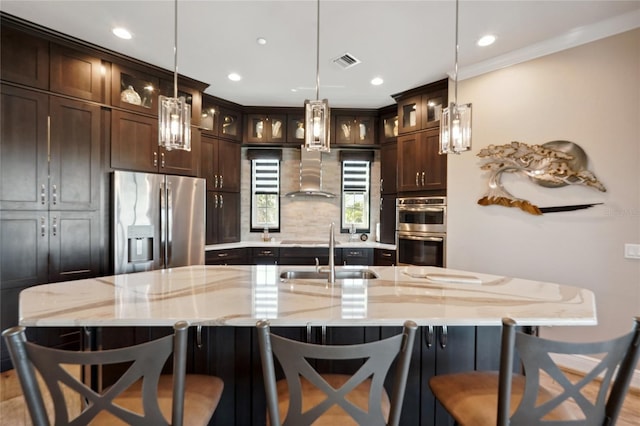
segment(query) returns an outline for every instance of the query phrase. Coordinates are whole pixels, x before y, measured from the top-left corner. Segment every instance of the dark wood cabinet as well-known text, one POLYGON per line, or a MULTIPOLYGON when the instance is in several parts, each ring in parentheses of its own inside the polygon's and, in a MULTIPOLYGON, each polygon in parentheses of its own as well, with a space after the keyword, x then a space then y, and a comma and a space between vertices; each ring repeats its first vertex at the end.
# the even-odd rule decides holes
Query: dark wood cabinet
POLYGON ((374 264, 373 257, 373 248, 341 248, 341 259, 343 265, 353 265, 370 266, 374 264))
POLYGON ((381 196, 380 203, 380 242, 390 244, 396 244, 395 235, 397 226, 396 207, 396 194, 386 194, 381 196))
MULTIPOLYGON (((0 280, 2 289, 15 288, 24 288, 31 285, 47 282, 49 271, 48 261, 49 251, 49 216, 48 211, 40 211, 0 210, 0 230, 2 237, 0 241, 0 280)), ((17 321, 17 316, 13 319, 17 321)))
POLYGON ((100 249, 102 244, 100 212, 88 211, 49 211, 49 282, 63 281, 88 278, 100 275, 101 270, 100 249))
POLYGON ((403 134, 415 131, 433 128, 439 128, 442 109, 446 107, 447 97, 446 89, 441 89, 422 94, 417 94, 407 98, 402 99, 398 101, 398 133, 403 134))
POLYGON ((287 139, 287 118, 286 114, 270 113, 253 113, 245 115, 245 130, 244 143, 249 144, 283 144, 287 139))
POLYGON ((238 143, 208 136, 202 134, 201 149, 201 167, 200 177, 205 178, 207 182, 207 190, 213 191, 234 192, 240 192, 240 186, 241 147, 238 143))
POLYGON ((397 108, 396 104, 391 106, 380 109, 379 128, 380 126, 379 137, 380 144, 392 143, 396 142, 398 134, 398 124, 399 126, 397 108))
POLYGON ((101 153, 102 145, 100 140, 102 128, 101 110, 98 106, 84 102, 51 96, 49 119, 50 124, 49 163, 49 203, 50 209, 63 210, 96 210, 99 206, 99 199, 101 188, 99 184, 101 165, 101 153))
MULTIPOLYGON (((282 265, 315 265, 315 259, 317 258, 320 265, 327 265, 329 260, 328 247, 282 247, 280 250, 279 263, 282 265)), ((341 264, 341 252, 338 248, 334 253, 334 260, 336 265, 341 264)))
POLYGON ((2 150, 0 198, 3 209, 56 210, 72 210, 97 209, 100 190, 98 183, 100 170, 101 146, 100 136, 101 128, 100 107, 87 103, 3 85, 1 91, 2 128, 0 145, 2 150))
POLYGON ((388 249, 375 249, 374 256, 374 266, 396 266, 396 251, 388 249))
POLYGON ((31 87, 45 90, 49 88, 49 42, 43 38, 35 36, 11 27, 3 22, 0 34, 0 42, 2 47, 0 50, 0 76, 2 80, 16 83, 26 85, 31 87))
POLYGON ((50 91, 71 96, 77 98, 98 102, 104 102, 105 98, 105 92, 102 61, 98 58, 86 53, 73 49, 57 45, 52 43, 50 49, 50 91))
POLYGON ((226 193, 211 191, 207 191, 206 200, 206 244, 215 244, 236 242, 240 240, 240 193, 226 193))
POLYGON ((259 265, 275 265, 279 263, 279 248, 265 247, 255 247, 250 249, 251 251, 251 259, 250 264, 259 265))
POLYGON ((49 96, 38 92, 2 85, 0 89, 1 93, 0 109, 1 119, 0 149, 2 153, 0 157, 0 209, 48 210, 49 193, 48 170, 48 150, 49 146, 48 131, 49 96))
POLYGON ((158 146, 158 121, 157 117, 128 112, 121 110, 112 110, 111 139, 111 167, 115 169, 122 169, 143 172, 161 173, 194 176, 198 175, 198 165, 201 139, 199 133, 192 130, 192 146, 191 151, 173 150, 169 151, 158 146))
POLYGON ((331 127, 331 145, 360 145, 371 146, 378 144, 377 135, 377 113, 363 110, 332 110, 331 127))
POLYGON ((242 107, 212 96, 203 93, 201 102, 202 102, 200 121, 199 125, 203 135, 216 136, 223 138, 240 142, 243 137, 243 122, 242 107))
POLYGON ((145 172, 157 172, 165 160, 163 153, 159 153, 158 138, 158 118, 119 110, 113 110, 112 114, 111 139, 111 167, 115 169, 121 169, 145 172))
POLYGON ((238 248, 232 249, 209 250, 205 252, 205 264, 210 265, 243 265, 247 264, 247 249, 243 248, 238 248))
POLYGON ((103 71, 103 65, 101 59, 81 50, 68 48, 8 25, 3 22, 1 36, 1 76, 2 80, 73 97, 98 102, 105 102, 105 88, 103 71))
POLYGON ((398 147, 397 143, 383 144, 380 149, 380 163, 381 171, 380 169, 381 177, 380 188, 381 194, 393 194, 397 193, 398 156, 398 147))
POLYGON ((300 108, 298 112, 290 112, 287 116, 287 143, 297 146, 303 145, 305 142, 305 116, 304 109, 300 108))
POLYGON ((158 98, 160 91, 160 78, 147 70, 139 69, 120 64, 114 63, 111 68, 112 72, 111 97, 113 106, 137 112, 154 116, 157 118, 158 110, 158 98))
POLYGON ((404 135, 398 138, 398 157, 397 161, 398 167, 398 192, 408 192, 438 190, 446 190, 447 166, 447 157, 439 154, 439 129, 431 129, 431 130, 404 135))

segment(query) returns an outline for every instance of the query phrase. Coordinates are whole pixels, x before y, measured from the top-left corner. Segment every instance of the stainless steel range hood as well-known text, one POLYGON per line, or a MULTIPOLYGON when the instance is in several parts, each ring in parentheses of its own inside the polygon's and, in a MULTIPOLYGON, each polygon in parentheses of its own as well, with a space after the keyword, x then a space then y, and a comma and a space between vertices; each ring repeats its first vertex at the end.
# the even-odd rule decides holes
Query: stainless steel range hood
POLYGON ((336 195, 322 190, 322 153, 319 151, 308 151, 303 145, 301 148, 300 175, 300 186, 298 191, 291 192, 286 194, 287 197, 315 196, 330 198, 334 198, 336 195))

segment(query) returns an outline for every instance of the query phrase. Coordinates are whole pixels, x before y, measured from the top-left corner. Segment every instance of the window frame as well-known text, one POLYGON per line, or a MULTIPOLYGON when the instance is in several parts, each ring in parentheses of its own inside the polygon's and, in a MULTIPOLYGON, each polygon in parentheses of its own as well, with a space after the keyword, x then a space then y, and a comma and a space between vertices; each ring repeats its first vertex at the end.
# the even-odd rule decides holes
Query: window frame
POLYGON ((277 225, 276 227, 269 225, 268 228, 270 233, 280 232, 281 226, 281 199, 280 194, 282 173, 281 163, 280 159, 274 158, 252 158, 250 161, 251 168, 250 197, 250 214, 249 227, 250 232, 263 232, 265 226, 254 224, 254 219, 256 215, 256 204, 258 195, 269 194, 274 194, 277 204, 277 225), (271 162, 277 165, 277 192, 264 192, 256 191, 256 184, 255 180, 256 172, 256 167, 258 162, 271 162))
POLYGON ((356 233, 367 233, 371 232, 371 181, 372 161, 361 159, 343 159, 341 162, 341 194, 340 217, 340 233, 349 233, 350 229, 350 223, 345 223, 345 194, 352 193, 364 193, 365 211, 363 213, 366 217, 367 227, 360 227, 356 226, 356 233), (359 191, 345 190, 345 163, 366 163, 367 177, 367 187, 365 192, 359 191))

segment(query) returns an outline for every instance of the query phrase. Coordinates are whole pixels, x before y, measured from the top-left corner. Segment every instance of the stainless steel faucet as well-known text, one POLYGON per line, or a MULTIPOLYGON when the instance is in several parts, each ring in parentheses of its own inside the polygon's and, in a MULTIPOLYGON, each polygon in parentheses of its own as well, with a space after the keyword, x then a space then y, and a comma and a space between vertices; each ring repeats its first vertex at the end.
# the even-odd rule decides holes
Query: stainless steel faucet
POLYGON ((329 274, 328 279, 328 283, 335 283, 336 274, 335 267, 335 246, 334 225, 333 221, 330 225, 329 246, 329 263, 327 268, 323 268, 319 264, 318 258, 316 258, 316 271, 321 272, 327 271, 327 269, 329 274))
POLYGON ((334 225, 333 221, 330 225, 329 248, 329 274, 328 283, 335 283, 335 246, 334 225))

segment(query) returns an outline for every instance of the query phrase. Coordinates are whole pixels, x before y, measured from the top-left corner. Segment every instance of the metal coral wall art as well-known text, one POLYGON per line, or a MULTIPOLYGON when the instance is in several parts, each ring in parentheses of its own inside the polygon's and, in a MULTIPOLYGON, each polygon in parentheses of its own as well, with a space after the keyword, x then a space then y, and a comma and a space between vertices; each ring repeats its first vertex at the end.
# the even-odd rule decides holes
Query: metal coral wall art
POLYGON ((504 188, 501 182, 502 173, 516 173, 529 178, 534 183, 547 188, 554 188, 570 185, 585 185, 603 192, 607 191, 604 186, 593 173, 587 170, 587 156, 583 149, 575 143, 567 141, 553 141, 540 145, 530 145, 516 141, 503 145, 489 145, 476 155, 484 160, 481 169, 489 172, 489 190, 477 203, 484 206, 491 205, 499 205, 507 207, 517 207, 528 213, 536 215, 552 212, 575 210, 591 207, 596 204, 587 204, 541 208, 526 200, 515 197, 504 188))

